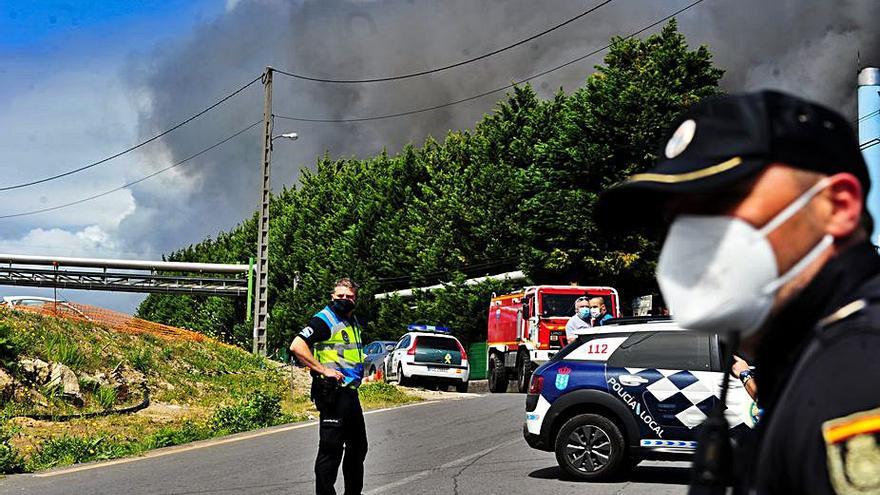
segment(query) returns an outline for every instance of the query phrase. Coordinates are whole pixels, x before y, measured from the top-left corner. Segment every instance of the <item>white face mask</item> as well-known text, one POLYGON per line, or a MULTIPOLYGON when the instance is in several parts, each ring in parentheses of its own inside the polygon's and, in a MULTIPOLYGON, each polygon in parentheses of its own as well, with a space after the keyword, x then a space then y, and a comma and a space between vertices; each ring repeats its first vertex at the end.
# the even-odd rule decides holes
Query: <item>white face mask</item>
POLYGON ((825 177, 795 200, 759 230, 740 219, 727 216, 708 216, 680 215, 673 222, 659 258, 657 276, 662 293, 677 321, 683 328, 711 332, 739 332, 747 336, 759 329, 767 319, 779 288, 796 276, 833 244, 833 237, 827 234, 799 261, 784 274, 779 276, 774 252, 766 236, 807 205, 811 199, 830 183, 825 177))
POLYGON ((590 315, 594 318, 595 318, 599 317, 601 313, 600 308, 590 308, 590 315))

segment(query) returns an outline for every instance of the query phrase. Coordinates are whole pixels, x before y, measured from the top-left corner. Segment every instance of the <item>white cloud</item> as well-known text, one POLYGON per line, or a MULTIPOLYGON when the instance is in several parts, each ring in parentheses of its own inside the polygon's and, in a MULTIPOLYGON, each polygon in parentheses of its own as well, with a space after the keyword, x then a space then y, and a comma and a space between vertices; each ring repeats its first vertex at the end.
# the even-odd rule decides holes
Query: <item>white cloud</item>
MULTIPOLYGON (((4 131, 0 136, 0 184, 7 186, 38 180, 82 166, 126 148, 137 140, 137 109, 120 80, 109 69, 97 70, 88 67, 84 70, 51 72, 30 86, 22 87, 0 115, 0 126, 4 131)), ((137 154, 132 153, 77 174, 32 186, 0 192, 0 215, 15 214, 48 208, 76 201, 117 188, 143 171, 137 154)), ((79 226, 96 223, 107 229, 116 225, 135 208, 129 191, 121 191, 92 201, 42 214, 0 220, 0 232, 8 225, 13 224, 20 228, 40 226, 45 228, 79 226)))
POLYGON ((112 233, 105 230, 100 225, 90 225, 78 230, 67 230, 59 228, 44 229, 40 228, 33 229, 21 237, 12 239, 0 239, 0 252, 7 254, 20 254, 60 256, 116 258, 132 257, 136 255, 125 251, 122 244, 112 233))

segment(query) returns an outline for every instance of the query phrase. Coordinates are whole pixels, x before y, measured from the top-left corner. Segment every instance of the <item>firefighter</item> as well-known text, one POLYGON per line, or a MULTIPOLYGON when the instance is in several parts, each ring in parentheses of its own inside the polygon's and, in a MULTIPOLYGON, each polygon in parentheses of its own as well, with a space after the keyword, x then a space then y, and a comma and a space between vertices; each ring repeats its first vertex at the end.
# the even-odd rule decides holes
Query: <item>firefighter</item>
POLYGON ((342 466, 346 494, 360 494, 363 486, 364 462, 368 447, 364 418, 357 391, 362 379, 364 358, 360 327, 353 314, 357 296, 358 285, 350 279, 344 278, 337 281, 331 296, 331 303, 315 315, 291 343, 291 350, 301 362, 311 370, 312 380, 311 396, 320 414, 318 455, 315 462, 316 494, 336 494, 334 487, 340 462, 342 466))
POLYGON ((705 99, 679 117, 654 169, 634 176, 603 194, 597 213, 611 225, 657 224, 654 212, 661 214, 666 233, 657 268, 658 285, 682 327, 710 332, 736 332, 761 373, 756 399, 764 410, 754 436, 732 459, 739 467, 733 477, 713 475, 720 462, 694 480, 720 486, 732 482, 740 493, 781 494, 880 493, 880 324, 880 257, 868 238, 874 225, 864 206, 871 181, 857 141, 847 119, 827 108, 777 91, 765 91, 705 99))

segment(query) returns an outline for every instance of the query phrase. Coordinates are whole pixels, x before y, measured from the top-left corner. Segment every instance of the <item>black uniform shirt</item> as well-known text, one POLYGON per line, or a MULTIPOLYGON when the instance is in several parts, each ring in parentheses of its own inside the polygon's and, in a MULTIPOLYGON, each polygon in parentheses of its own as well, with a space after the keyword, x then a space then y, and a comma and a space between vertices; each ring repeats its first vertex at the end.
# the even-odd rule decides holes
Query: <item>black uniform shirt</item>
POLYGON ((331 331, 326 322, 317 316, 313 316, 308 325, 301 330, 298 335, 301 338, 308 344, 310 348, 313 348, 314 344, 329 339, 331 336, 331 331))
MULTIPOLYGON (((301 338, 307 343, 310 349, 314 349, 314 344, 320 342, 327 340, 331 337, 331 330, 325 321, 315 315, 310 321, 308 325, 301 330, 298 335, 301 338)), ((321 376, 316 372, 310 369, 310 373, 312 377, 321 376)))
POLYGON ((757 384, 757 400, 764 412, 758 427, 758 449, 747 455, 754 464, 751 485, 757 487, 757 493, 804 494, 841 493, 840 483, 859 483, 858 477, 868 479, 880 472, 880 462, 874 470, 841 480, 839 474, 829 473, 829 464, 835 456, 843 466, 847 461, 846 452, 827 445, 823 433, 823 423, 857 413, 880 408, 880 308, 870 306, 856 315, 822 327, 818 322, 850 302, 864 298, 880 300, 880 257, 873 246, 866 242, 848 249, 829 261, 810 284, 770 322, 770 326, 757 351, 756 366, 761 372, 757 384))

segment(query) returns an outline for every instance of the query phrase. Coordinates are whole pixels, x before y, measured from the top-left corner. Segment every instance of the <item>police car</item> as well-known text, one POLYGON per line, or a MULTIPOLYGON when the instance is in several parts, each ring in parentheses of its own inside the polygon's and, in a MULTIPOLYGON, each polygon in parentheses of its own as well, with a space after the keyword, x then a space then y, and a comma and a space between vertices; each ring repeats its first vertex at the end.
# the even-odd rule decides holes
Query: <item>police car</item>
POLYGON ((387 381, 396 381, 402 385, 407 385, 418 379, 447 386, 453 384, 458 392, 467 392, 469 382, 469 366, 467 354, 459 340, 450 334, 448 328, 429 325, 413 325, 408 326, 409 331, 400 338, 395 347, 385 358, 385 376, 387 381))
MULTIPOLYGON (((530 383, 526 403, 525 439, 532 448, 556 452, 557 462, 565 472, 579 479, 594 480, 605 478, 644 459, 679 460, 692 458, 700 425, 720 399, 720 385, 724 372, 722 343, 717 335, 684 331, 669 319, 632 318, 610 320, 598 334, 584 334, 535 371, 530 383)), ((754 427, 757 410, 739 380, 730 380, 725 414, 731 427, 736 430, 754 427)))

